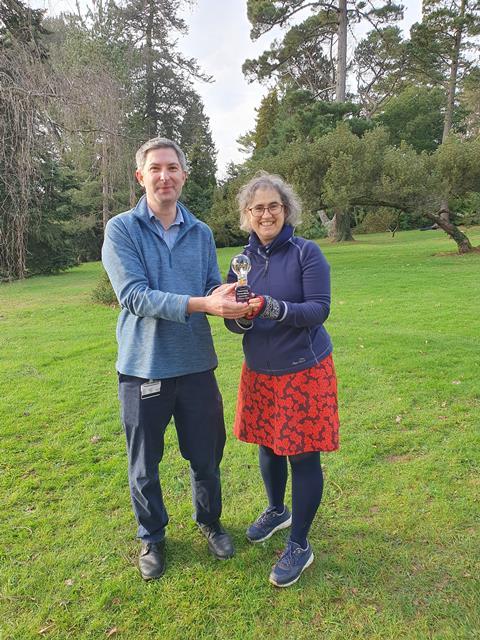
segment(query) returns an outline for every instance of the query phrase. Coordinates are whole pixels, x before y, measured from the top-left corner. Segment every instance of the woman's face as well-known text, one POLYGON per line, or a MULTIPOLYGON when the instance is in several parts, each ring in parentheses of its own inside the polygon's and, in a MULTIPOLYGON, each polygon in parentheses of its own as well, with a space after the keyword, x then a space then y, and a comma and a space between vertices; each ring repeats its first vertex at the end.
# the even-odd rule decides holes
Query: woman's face
POLYGON ((284 225, 285 219, 285 213, 280 195, 277 190, 271 187, 266 187, 257 189, 251 202, 247 209, 247 213, 249 217, 251 228, 257 235, 263 245, 269 244, 280 232, 284 225))

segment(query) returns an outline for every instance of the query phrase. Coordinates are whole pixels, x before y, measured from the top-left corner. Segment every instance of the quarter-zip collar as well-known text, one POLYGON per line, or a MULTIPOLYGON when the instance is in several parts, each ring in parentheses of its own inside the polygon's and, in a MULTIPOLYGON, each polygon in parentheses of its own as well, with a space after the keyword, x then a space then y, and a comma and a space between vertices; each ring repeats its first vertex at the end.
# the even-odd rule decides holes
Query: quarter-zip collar
MULTIPOLYGON (((189 211, 185 205, 177 201, 177 205, 183 217, 183 224, 180 225, 180 229, 176 241, 177 243, 185 234, 190 229, 194 226, 199 223, 199 220, 189 211)), ((145 195, 143 195, 133 210, 133 215, 143 223, 153 233, 155 233, 150 222, 150 214, 145 195)))
POLYGON ((285 224, 279 234, 275 237, 273 241, 267 245, 263 245, 255 232, 250 233, 249 242, 245 249, 258 254, 266 258, 285 244, 290 241, 294 234, 294 230, 293 225, 285 224))

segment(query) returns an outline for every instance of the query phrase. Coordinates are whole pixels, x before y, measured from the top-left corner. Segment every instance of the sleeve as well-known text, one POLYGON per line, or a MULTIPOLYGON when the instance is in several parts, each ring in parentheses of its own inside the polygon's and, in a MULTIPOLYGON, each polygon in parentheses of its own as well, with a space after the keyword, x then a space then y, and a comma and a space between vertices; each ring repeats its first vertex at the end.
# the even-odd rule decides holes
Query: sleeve
POLYGON ((304 295, 304 302, 298 303, 284 301, 285 310, 278 322, 300 328, 305 327, 310 327, 322 324, 327 320, 330 312, 331 291, 330 282, 330 267, 317 244, 308 240, 303 247, 301 255, 302 277, 302 283, 304 295))
POLYGON ((222 281, 218 263, 216 248, 212 232, 209 229, 209 255, 207 279, 204 295, 210 295, 212 291, 222 283, 222 281))
POLYGON ((121 220, 112 218, 106 226, 104 243, 102 249, 102 261, 120 305, 134 315, 142 317, 151 317, 184 323, 188 322, 187 308, 189 296, 151 289, 148 284, 147 272, 140 254, 125 226, 121 220))

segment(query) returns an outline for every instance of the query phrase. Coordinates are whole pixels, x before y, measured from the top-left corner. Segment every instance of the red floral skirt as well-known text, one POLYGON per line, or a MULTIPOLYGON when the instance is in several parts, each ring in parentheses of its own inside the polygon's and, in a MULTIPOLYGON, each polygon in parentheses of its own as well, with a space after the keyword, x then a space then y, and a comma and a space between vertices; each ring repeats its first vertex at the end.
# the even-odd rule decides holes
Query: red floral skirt
POLYGON ((244 362, 239 388, 234 433, 239 440, 269 447, 278 455, 291 455, 314 451, 333 451, 339 448, 339 423, 337 399, 337 382, 332 356, 330 355, 313 367, 296 373, 274 376, 257 373, 249 369, 244 362))

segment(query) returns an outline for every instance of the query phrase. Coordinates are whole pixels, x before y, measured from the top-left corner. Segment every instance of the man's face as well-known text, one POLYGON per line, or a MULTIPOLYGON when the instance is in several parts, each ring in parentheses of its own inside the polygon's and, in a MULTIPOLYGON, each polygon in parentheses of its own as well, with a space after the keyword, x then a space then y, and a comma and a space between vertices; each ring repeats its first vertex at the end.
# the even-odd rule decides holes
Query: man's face
POLYGON ((174 203, 178 200, 187 177, 181 166, 174 148, 160 148, 148 151, 143 169, 136 171, 136 177, 140 184, 145 188, 148 204, 153 209, 161 210, 165 207, 174 203))

